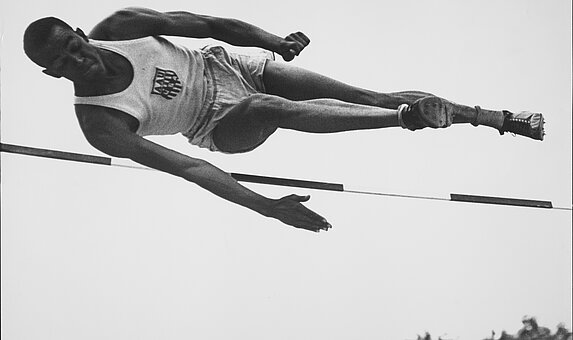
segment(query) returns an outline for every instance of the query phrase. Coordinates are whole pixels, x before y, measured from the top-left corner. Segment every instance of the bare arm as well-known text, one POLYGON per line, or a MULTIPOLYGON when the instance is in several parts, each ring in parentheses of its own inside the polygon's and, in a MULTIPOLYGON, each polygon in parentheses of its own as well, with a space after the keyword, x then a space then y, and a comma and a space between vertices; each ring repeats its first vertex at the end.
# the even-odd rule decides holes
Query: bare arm
POLYGON ((258 47, 281 54, 285 60, 290 61, 297 55, 309 44, 310 40, 301 32, 293 33, 284 38, 275 35, 253 25, 236 19, 224 18, 202 15, 181 11, 164 13, 144 8, 126 8, 115 13, 98 24, 89 35, 90 38, 101 40, 123 40, 134 39, 149 36, 157 36, 162 35, 195 38, 213 38, 237 46, 247 46, 258 47))
POLYGON ((186 179, 225 199, 253 210, 265 216, 276 218, 287 224, 300 228, 312 231, 327 230, 330 226, 325 219, 300 204, 309 198, 293 195, 276 200, 267 198, 252 191, 241 185, 227 173, 203 160, 190 157, 152 142, 137 135, 133 132, 134 128, 127 123, 121 112, 111 113, 108 109, 96 107, 89 107, 90 112, 83 112, 81 108, 77 110, 78 119, 86 137, 92 146, 113 157, 128 158, 140 164, 186 179))

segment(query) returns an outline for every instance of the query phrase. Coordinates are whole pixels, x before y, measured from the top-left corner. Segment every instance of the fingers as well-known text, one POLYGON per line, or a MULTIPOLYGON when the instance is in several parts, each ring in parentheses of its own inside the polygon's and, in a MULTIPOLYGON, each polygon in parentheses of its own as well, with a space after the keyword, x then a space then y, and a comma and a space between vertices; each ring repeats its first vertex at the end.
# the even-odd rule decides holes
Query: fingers
POLYGON ((302 228, 313 232, 328 231, 332 226, 326 221, 327 220, 309 209, 302 207, 304 208, 297 224, 297 228, 302 228))
POLYGON ((302 205, 301 202, 305 202, 310 199, 310 195, 302 196, 292 194, 281 199, 288 211, 284 211, 285 214, 281 220, 285 223, 300 228, 315 232, 318 232, 322 230, 327 231, 332 227, 327 221, 326 219, 318 214, 302 205))
POLYGON ((321 222, 317 223, 316 221, 310 221, 300 222, 300 221, 296 223, 287 223, 299 229, 302 229, 318 233, 321 231, 328 231, 328 230, 333 227, 327 222, 321 222))
POLYGON ((289 34, 287 37, 287 40, 291 40, 295 41, 299 43, 303 46, 303 48, 310 44, 310 39, 303 33, 299 31, 299 32, 289 34))
POLYGON ((310 39, 302 32, 295 32, 297 33, 292 33, 288 35, 285 39, 287 48, 283 54, 283 59, 286 61, 291 61, 294 57, 299 55, 302 50, 310 43, 310 39))
POLYGON ((298 56, 302 50, 306 47, 306 44, 301 42, 301 41, 294 39, 290 39, 292 40, 288 41, 288 47, 290 52, 295 55, 298 56))
POLYGON ((323 230, 328 231, 332 226, 327 222, 325 218, 304 206, 301 202, 305 202, 309 200, 311 196, 301 196, 293 194, 279 199, 275 205, 273 216, 284 223, 298 228, 316 232, 323 230))

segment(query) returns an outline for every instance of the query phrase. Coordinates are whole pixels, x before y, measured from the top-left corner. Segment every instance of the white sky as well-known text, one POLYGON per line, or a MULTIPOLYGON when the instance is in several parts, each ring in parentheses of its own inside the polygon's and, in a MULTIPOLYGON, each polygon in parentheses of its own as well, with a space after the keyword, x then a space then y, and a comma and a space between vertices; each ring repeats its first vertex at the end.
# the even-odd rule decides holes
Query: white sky
MULTIPOLYGON (((490 335, 490 330, 516 332, 523 314, 535 315, 540 323, 553 329, 561 321, 571 328, 571 212, 380 197, 250 185, 255 191, 273 198, 295 193, 313 195, 308 206, 327 217, 334 227, 330 232, 317 234, 296 230, 220 199, 180 179, 155 172, 112 168, 2 154, 2 310, 4 339, 412 339, 426 331, 454 339, 479 339, 490 335)), ((135 5, 162 10, 178 10, 243 19, 282 36, 301 29, 313 42, 294 63, 352 84, 384 92, 416 89, 434 93, 458 102, 495 109, 536 110, 546 113, 548 138, 543 143, 509 135, 500 136, 495 130, 466 126, 415 132, 387 129, 322 136, 281 131, 253 153, 231 156, 206 152, 186 143, 182 136, 152 138, 162 144, 209 161, 227 171, 334 182, 386 192, 440 196, 457 193, 549 200, 556 206, 572 207, 571 122, 571 1, 295 1, 268 3, 249 0, 138 2, 101 0, 81 7, 74 1, 25 0, 2 3, 2 117, 1 124, 2 142, 99 155, 84 139, 73 114, 71 83, 46 77, 23 55, 21 39, 26 25, 38 18, 54 14, 87 32, 101 19, 120 7, 135 5)), ((175 39, 194 48, 211 42, 175 39)))

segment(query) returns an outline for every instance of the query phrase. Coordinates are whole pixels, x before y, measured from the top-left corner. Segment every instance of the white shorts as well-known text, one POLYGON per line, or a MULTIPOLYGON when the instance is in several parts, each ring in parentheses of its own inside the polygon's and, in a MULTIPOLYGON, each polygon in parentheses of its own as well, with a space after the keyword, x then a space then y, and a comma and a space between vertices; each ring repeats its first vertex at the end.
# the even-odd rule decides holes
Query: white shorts
POLYGON ((207 86, 207 93, 204 111, 201 115, 203 119, 188 132, 183 134, 191 144, 211 150, 222 152, 214 144, 212 135, 215 128, 220 120, 238 103, 253 94, 266 92, 263 81, 263 72, 270 55, 251 56, 229 53, 222 46, 209 46, 201 50, 205 64, 205 74, 207 86))

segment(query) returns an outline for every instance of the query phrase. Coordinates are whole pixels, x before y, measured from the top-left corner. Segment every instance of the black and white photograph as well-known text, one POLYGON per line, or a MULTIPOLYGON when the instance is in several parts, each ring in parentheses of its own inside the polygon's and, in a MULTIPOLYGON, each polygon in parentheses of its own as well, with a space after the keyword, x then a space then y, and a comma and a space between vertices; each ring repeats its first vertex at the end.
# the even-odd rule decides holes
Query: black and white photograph
POLYGON ((572 3, 566 0, 292 1, 272 3, 249 0, 141 2, 103 0, 96 2, 22 0, 0 3, 0 75, 2 339, 151 339, 226 339, 561 340, 572 340, 572 3))

